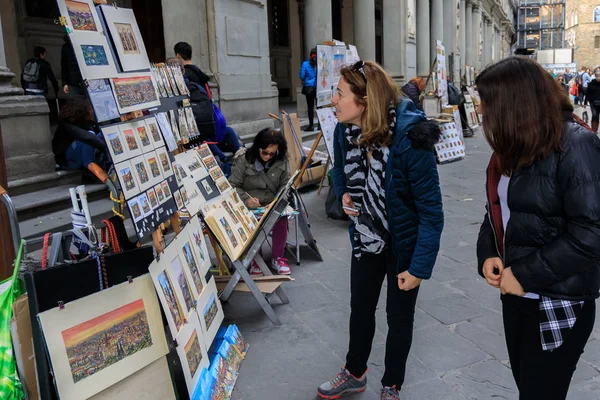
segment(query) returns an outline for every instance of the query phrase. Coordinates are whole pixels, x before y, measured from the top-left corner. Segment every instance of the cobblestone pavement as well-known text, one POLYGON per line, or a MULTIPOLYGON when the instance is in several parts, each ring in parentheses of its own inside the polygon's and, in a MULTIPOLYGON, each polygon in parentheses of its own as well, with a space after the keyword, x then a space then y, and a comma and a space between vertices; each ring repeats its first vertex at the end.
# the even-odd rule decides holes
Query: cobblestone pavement
MULTIPOLYGON (((439 167, 444 198, 445 224, 440 253, 431 279, 422 284, 417 306, 413 344, 408 362, 406 380, 401 393, 402 399, 413 400, 517 399, 517 394, 510 370, 503 334, 498 291, 490 287, 476 273, 475 248, 478 229, 484 213, 484 173, 490 152, 483 137, 467 139, 467 156, 465 160, 439 167)), ((290 299, 290 304, 275 306, 283 325, 273 326, 252 297, 237 292, 224 307, 229 322, 236 322, 251 345, 247 359, 243 363, 233 398, 237 400, 280 399, 315 399, 317 385, 335 375, 343 365, 348 343, 350 245, 345 223, 327 219, 324 210, 326 187, 319 197, 314 190, 303 195, 310 217, 312 228, 325 261, 318 263, 309 251, 303 252, 302 265, 293 267, 295 282, 285 283, 284 288, 290 299)), ((573 378, 569 400, 587 400, 600 398, 600 314, 596 326, 573 378)), ((385 290, 382 290, 377 316, 377 330, 369 363, 369 390, 349 399, 378 399, 382 374, 386 333, 385 306, 385 290)))

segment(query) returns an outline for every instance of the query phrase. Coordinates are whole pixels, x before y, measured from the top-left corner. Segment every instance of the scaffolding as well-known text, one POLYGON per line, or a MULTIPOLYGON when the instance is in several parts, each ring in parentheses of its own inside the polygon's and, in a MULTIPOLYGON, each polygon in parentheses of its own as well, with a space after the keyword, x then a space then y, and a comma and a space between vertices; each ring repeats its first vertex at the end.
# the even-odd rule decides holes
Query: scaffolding
POLYGON ((548 0, 544 1, 536 0, 521 0, 518 7, 517 26, 517 44, 518 48, 541 50, 548 49, 557 49, 565 47, 565 35, 564 31, 565 21, 565 0, 548 0))

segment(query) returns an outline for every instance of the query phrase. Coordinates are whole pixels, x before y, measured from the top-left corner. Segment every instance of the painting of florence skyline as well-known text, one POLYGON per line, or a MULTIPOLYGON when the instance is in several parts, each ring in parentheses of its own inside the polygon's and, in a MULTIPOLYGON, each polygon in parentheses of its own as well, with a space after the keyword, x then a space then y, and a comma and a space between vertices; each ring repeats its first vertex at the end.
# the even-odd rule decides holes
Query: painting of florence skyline
POLYGON ((143 299, 139 299, 109 312, 60 332, 65 346, 73 380, 76 383, 120 361, 141 350, 152 346, 152 339, 148 323, 148 319, 143 299))

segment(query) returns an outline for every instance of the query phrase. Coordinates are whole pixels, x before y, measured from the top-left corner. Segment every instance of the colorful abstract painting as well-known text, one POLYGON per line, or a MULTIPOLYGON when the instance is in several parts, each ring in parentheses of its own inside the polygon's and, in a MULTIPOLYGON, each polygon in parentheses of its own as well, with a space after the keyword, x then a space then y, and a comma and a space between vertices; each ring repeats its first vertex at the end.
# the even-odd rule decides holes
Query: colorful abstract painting
POLYGON ((90 8, 88 4, 82 2, 69 0, 65 0, 65 5, 66 5, 69 17, 74 30, 93 31, 97 31, 96 23, 95 22, 90 8))
POLYGON ((81 45, 82 54, 86 65, 89 66, 108 66, 109 62, 104 47, 100 45, 81 45))

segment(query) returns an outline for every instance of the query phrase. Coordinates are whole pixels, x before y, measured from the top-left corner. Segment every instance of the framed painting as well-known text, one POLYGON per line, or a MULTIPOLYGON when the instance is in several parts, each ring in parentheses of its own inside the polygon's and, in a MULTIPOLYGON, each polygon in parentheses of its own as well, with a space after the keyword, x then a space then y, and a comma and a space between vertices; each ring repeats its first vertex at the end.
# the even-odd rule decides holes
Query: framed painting
POLYGON ((197 300, 206 284, 205 278, 205 274, 202 274, 201 263, 194 248, 194 244, 190 237, 188 226, 177 236, 176 243, 177 248, 181 260, 183 260, 184 268, 192 289, 194 299, 197 300))
POLYGON ((136 133, 135 129, 131 123, 128 122, 117 125, 120 131, 128 154, 128 158, 136 157, 143 153, 142 146, 136 133))
POLYGON ((164 194, 164 195, 167 200, 172 198, 172 194, 169 186, 167 181, 166 180, 162 182, 161 183, 162 190, 164 194))
POLYGON ((125 161, 115 165, 115 169, 121 185, 121 188, 126 199, 130 199, 140 193, 140 189, 135 177, 135 173, 130 162, 129 161, 125 161))
POLYGON ((166 270, 165 259, 161 257, 160 261, 154 260, 149 267, 149 271, 157 293, 166 316, 168 325, 173 338, 176 338, 179 332, 183 326, 187 316, 184 313, 179 299, 175 291, 174 283, 166 270))
POLYGON ((134 13, 132 9, 102 5, 100 8, 104 16, 107 28, 111 35, 122 71, 126 72, 144 70, 150 70, 150 64, 145 47, 134 13))
POLYGON ((154 187, 154 189, 159 205, 162 205, 167 199, 162 188, 162 184, 159 184, 154 187))
POLYGON ((140 206, 138 197, 135 197, 135 198, 128 200, 127 203, 130 211, 131 217, 134 222, 137 222, 144 218, 144 214, 142 211, 141 206, 140 206))
POLYGON ((164 179, 161 171, 160 162, 156 152, 152 151, 144 155, 147 164, 149 168, 149 172, 151 184, 153 186, 159 183, 164 179))
POLYGON ((109 126, 101 128, 102 132, 114 164, 119 163, 128 159, 127 143, 123 139, 118 125, 109 126))
POLYGON ((144 192, 152 186, 153 181, 151 180, 150 169, 143 154, 130 160, 132 170, 138 186, 140 191, 140 192, 144 192))
POLYGON ((58 0, 58 5, 61 15, 65 17, 67 26, 72 32, 81 32, 102 34, 103 30, 95 8, 93 0, 58 0))
POLYGON ((211 262, 205 237, 199 221, 199 218, 196 214, 189 222, 185 229, 188 235, 192 245, 192 247, 197 257, 201 276, 206 276, 211 266, 211 262))
POLYGON ((120 117, 110 83, 107 79, 99 79, 97 80, 88 80, 88 85, 87 90, 91 102, 98 122, 102 122, 117 119, 120 117))
POLYGON ((146 274, 126 283, 120 284, 64 305, 62 309, 58 307, 41 313, 38 316, 50 358, 57 392, 61 400, 70 400, 89 398, 131 375, 167 354, 168 350, 158 300, 150 275, 146 274))
POLYGON ((156 153, 158 157, 159 163, 163 176, 166 178, 173 175, 173 171, 170 158, 168 152, 165 147, 157 148, 156 153))
POLYGON ((143 120, 146 124, 147 130, 154 146, 154 148, 157 148, 165 146, 165 143, 163 138, 157 121, 155 117, 150 117, 143 120))
POLYGON ((144 218, 151 216, 153 210, 150 204, 150 202, 146 193, 143 193, 138 196, 138 201, 142 212, 144 216, 144 218))
POLYGON ((185 261, 180 256, 177 247, 177 241, 173 241, 165 250, 163 255, 166 268, 167 271, 174 285, 175 292, 181 303, 182 308, 186 316, 195 308, 195 301, 189 280, 184 268, 185 261))
POLYGON ((157 195, 154 188, 150 188, 146 193, 147 196, 150 203, 150 205, 154 211, 157 207, 158 209, 159 204, 158 200, 157 195))
POLYGON ((136 121, 132 122, 132 125, 139 141, 142 147, 142 152, 145 153, 154 150, 153 142, 146 124, 144 120, 136 121))
POLYGON ((203 331, 206 349, 210 347, 224 318, 222 307, 217 292, 216 284, 214 278, 211 278, 202 293, 198 301, 197 307, 197 311, 203 331))
POLYGON ((205 344, 199 319, 196 313, 191 313, 187 323, 183 327, 176 339, 178 343, 177 351, 182 367, 188 391, 191 396, 196 388, 202 369, 210 366, 209 358, 205 344))
POLYGON ((110 78, 116 77, 118 73, 105 36, 100 34, 96 35, 81 34, 74 31, 69 37, 70 37, 82 77, 88 80, 110 78))
POLYGON ((173 194, 176 202, 177 209, 180 210, 184 208, 184 204, 180 190, 178 190, 173 194))
POLYGON ((160 106, 160 102, 154 79, 150 73, 144 74, 122 74, 117 78, 110 79, 112 89, 116 99, 118 109, 121 114, 125 114, 134 111, 160 106))

